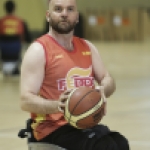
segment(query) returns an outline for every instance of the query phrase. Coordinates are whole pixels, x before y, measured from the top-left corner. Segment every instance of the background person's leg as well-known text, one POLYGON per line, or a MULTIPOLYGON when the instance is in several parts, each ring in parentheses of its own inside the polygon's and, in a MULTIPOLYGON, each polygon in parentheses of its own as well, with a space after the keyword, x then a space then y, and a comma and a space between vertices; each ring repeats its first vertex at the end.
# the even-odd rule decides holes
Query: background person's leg
POLYGON ((4 71, 4 74, 10 74, 7 72, 10 72, 12 74, 19 74, 19 62, 21 58, 21 45, 20 41, 14 41, 12 42, 2 42, 0 43, 1 55, 1 60, 3 64, 7 64, 13 62, 13 64, 11 65, 5 65, 1 68, 3 68, 2 71, 4 71), (12 67, 14 69, 10 71, 6 71, 9 70, 6 68, 10 68, 10 66, 14 66, 15 63, 15 67, 12 67))
POLYGON ((3 62, 2 65, 2 71, 4 75, 12 75, 13 71, 18 67, 18 63, 16 62, 3 62))

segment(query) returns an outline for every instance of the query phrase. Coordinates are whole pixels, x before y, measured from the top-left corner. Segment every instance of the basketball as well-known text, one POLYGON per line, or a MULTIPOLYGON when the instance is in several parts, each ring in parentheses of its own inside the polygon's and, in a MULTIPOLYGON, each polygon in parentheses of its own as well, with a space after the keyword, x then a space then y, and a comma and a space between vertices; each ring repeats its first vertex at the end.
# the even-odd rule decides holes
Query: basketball
POLYGON ((101 120, 103 116, 104 112, 104 103, 101 97, 101 95, 99 91, 95 89, 93 89, 89 87, 81 87, 73 89, 69 95, 69 98, 67 99, 66 104, 64 116, 68 123, 76 128, 81 129, 85 129, 90 128, 98 124, 101 120))

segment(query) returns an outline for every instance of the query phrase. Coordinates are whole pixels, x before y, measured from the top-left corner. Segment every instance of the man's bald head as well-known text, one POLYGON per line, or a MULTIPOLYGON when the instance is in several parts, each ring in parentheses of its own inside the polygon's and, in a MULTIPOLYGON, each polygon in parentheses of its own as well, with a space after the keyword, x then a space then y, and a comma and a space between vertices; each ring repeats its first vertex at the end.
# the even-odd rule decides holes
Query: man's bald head
MULTIPOLYGON (((61 3, 62 0, 49 0, 49 7, 54 4, 57 3, 61 3)), ((70 2, 71 4, 76 6, 77 8, 76 0, 64 0, 63 4, 65 2, 70 2)))
POLYGON ((49 0, 49 9, 46 14, 48 22, 50 22, 51 26, 51 30, 52 29, 58 32, 58 33, 65 34, 69 33, 69 32, 73 31, 73 30, 75 26, 78 22, 78 19, 79 15, 77 9, 76 0, 49 0))

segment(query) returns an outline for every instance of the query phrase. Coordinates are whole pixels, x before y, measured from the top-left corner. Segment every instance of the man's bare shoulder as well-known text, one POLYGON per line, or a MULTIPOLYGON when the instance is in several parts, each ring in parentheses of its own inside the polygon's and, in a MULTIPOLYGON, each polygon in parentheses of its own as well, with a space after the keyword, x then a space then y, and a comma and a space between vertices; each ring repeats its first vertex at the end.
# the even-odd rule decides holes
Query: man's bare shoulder
POLYGON ((98 50, 95 45, 91 42, 87 40, 84 40, 87 44, 89 47, 91 51, 91 52, 95 52, 98 53, 98 50))
POLYGON ((42 45, 38 42, 33 42, 28 48, 26 52, 29 53, 35 53, 36 54, 35 52, 39 52, 37 54, 39 53, 44 53, 44 49, 42 45))
POLYGON ((35 42, 31 44, 26 51, 23 57, 23 62, 34 63, 34 64, 37 63, 39 64, 39 62, 42 63, 42 62, 45 63, 45 54, 43 46, 39 43, 37 42, 35 42))

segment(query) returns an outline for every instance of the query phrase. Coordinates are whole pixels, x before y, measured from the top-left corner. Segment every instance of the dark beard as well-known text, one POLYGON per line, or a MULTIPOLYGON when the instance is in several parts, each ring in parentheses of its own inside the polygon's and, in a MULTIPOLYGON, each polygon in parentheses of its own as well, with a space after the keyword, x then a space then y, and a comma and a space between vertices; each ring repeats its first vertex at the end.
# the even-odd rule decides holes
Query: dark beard
POLYGON ((76 25, 75 21, 73 24, 68 24, 70 25, 65 28, 61 28, 63 27, 59 26, 59 24, 52 21, 51 20, 50 25, 52 28, 54 30, 60 34, 67 34, 74 30, 74 29, 76 25))

